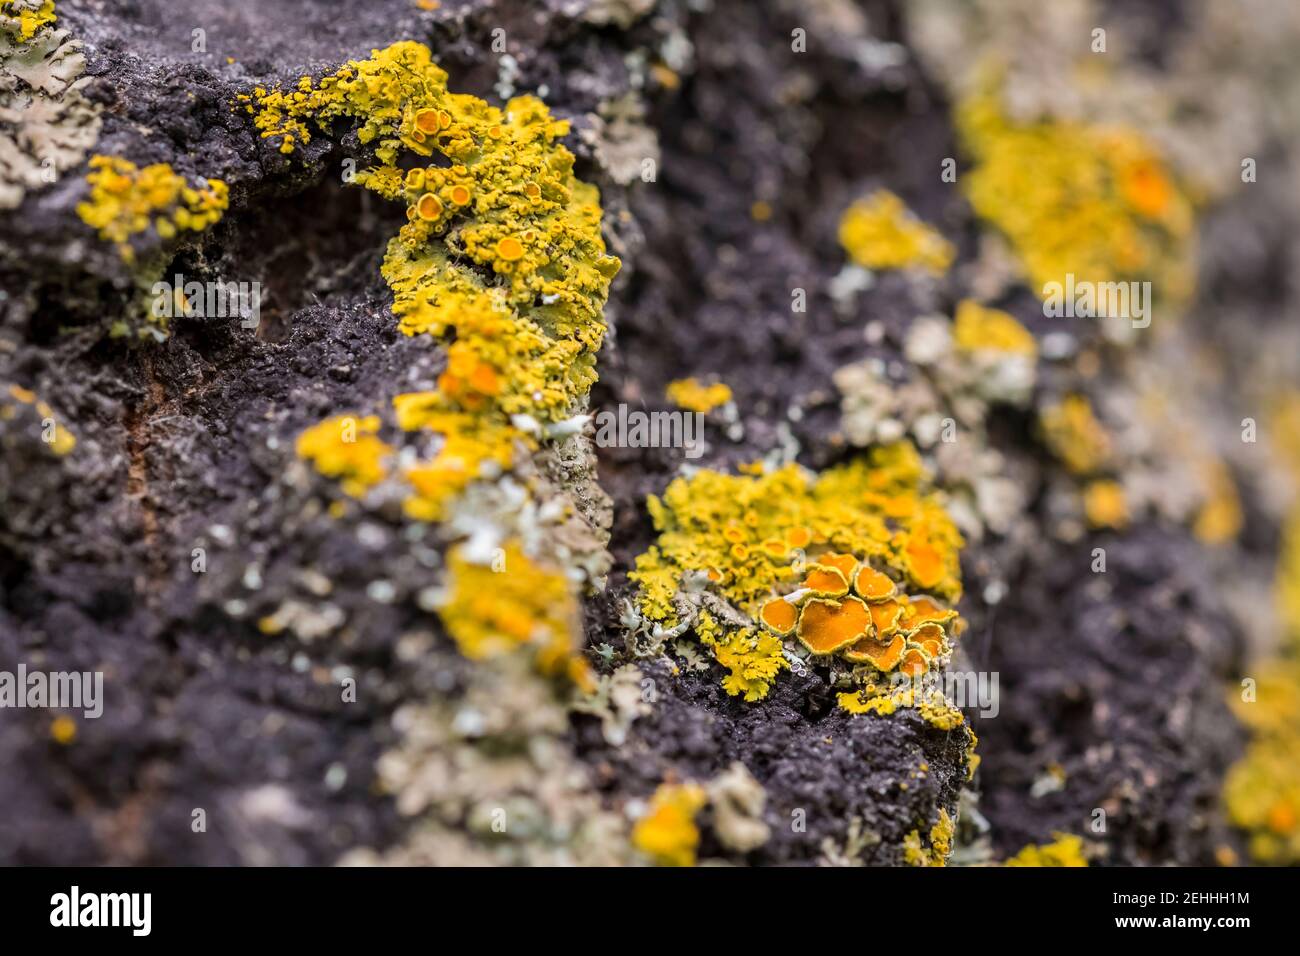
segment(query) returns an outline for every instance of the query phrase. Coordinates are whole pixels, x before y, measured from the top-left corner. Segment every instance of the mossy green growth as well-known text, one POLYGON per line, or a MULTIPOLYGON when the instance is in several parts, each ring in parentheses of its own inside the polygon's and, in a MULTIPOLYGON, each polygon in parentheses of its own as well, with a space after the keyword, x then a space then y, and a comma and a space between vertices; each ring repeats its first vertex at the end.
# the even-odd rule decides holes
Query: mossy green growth
POLYGON ((311 141, 312 131, 345 119, 359 123, 358 140, 373 148, 377 164, 355 174, 356 183, 407 207, 407 222, 389 244, 382 271, 395 296, 393 310, 406 334, 455 335, 451 367, 439 386, 450 409, 530 415, 541 421, 558 421, 578 409, 596 378, 595 359, 605 332, 602 310, 619 262, 604 250, 598 190, 573 177, 574 156, 558 141, 570 128, 534 96, 515 97, 501 110, 476 97, 447 91, 447 76, 422 43, 399 42, 318 81, 304 76, 293 89, 258 89, 243 98, 262 136, 279 140, 282 153, 311 141), (409 159, 432 161, 411 167, 409 159))
POLYGON ((1034 293, 1046 298, 1049 283, 1065 284, 1069 273, 1076 282, 1151 281, 1156 298, 1174 302, 1185 300, 1193 290, 1193 207, 1154 147, 1138 131, 1050 119, 1021 125, 1011 120, 1002 109, 997 78, 992 72, 977 92, 958 104, 954 117, 962 144, 975 163, 961 178, 962 187, 975 212, 1004 233, 1023 265, 1034 293))
POLYGON ((5 30, 22 42, 28 41, 42 29, 56 22, 55 0, 0 0, 0 28, 5 30))
POLYGON ((660 537, 638 560, 630 578, 636 583, 639 616, 662 630, 690 627, 729 672, 723 684, 729 693, 754 700, 764 697, 785 663, 785 637, 817 653, 843 653, 852 663, 871 661, 883 670, 913 666, 920 672, 950 648, 946 636, 955 634, 955 611, 941 609, 928 595, 954 602, 961 593, 958 553, 963 541, 928 481, 917 453, 909 443, 878 447, 859 459, 816 475, 794 464, 770 471, 757 466, 735 475, 705 470, 674 480, 660 497, 651 496, 647 506, 660 537), (690 594, 705 589, 736 613, 726 616, 701 611, 683 618, 690 594), (901 652, 924 628, 931 643, 907 662, 901 652))
POLYGON ((182 230, 202 231, 220 220, 228 205, 228 187, 220 179, 207 179, 197 188, 166 164, 154 164, 141 168, 121 157, 98 155, 91 158, 87 182, 91 188, 89 198, 76 207, 77 213, 86 224, 96 229, 101 239, 114 243, 124 262, 133 263, 137 255, 130 240, 152 229, 163 240, 172 239, 182 230))

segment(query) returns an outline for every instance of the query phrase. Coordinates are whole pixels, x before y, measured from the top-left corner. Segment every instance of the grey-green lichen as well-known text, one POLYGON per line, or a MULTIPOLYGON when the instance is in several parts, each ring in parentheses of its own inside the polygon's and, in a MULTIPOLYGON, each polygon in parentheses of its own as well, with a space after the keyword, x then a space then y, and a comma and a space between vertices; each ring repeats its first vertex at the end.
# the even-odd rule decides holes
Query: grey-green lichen
POLYGON ((83 76, 86 64, 79 43, 65 30, 45 25, 27 39, 0 28, 0 209, 16 209, 27 193, 54 184, 62 173, 80 164, 98 138, 101 123, 98 108, 87 99, 83 91, 90 78, 83 76))
POLYGON ((1025 483, 1007 472, 1007 460, 988 442, 986 422, 993 405, 1026 406, 1036 380, 1037 345, 1033 335, 1010 315, 966 299, 959 304, 951 321, 941 315, 916 318, 902 343, 910 368, 904 380, 892 379, 884 360, 868 358, 839 369, 832 378, 841 395, 842 429, 851 445, 866 446, 911 438, 933 464, 940 484, 949 492, 951 513, 964 533, 977 540, 987 531, 1004 535, 1025 508, 1025 483))
POLYGON ((343 864, 427 865, 616 865, 632 862, 625 819, 603 808, 589 781, 589 771, 574 757, 564 738, 568 724, 567 710, 525 660, 514 655, 465 669, 466 690, 458 698, 435 694, 426 702, 405 705, 393 717, 400 742, 381 759, 377 769, 381 789, 392 796, 399 813, 414 822, 404 842, 382 853, 368 849, 352 852, 343 864))

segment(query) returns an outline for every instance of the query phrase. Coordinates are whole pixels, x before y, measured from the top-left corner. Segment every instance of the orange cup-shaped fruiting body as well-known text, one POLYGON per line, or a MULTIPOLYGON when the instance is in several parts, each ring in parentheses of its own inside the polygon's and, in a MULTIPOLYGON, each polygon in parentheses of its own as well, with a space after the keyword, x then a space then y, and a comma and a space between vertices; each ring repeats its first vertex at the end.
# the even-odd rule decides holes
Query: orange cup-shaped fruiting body
POLYGON ((425 109, 418 112, 415 117, 415 125, 416 129, 425 134, 433 134, 439 131, 440 125, 438 111, 434 109, 425 109))
POLYGON ((850 582, 854 579, 858 563, 855 557, 849 554, 827 553, 816 558, 814 564, 819 566, 834 568, 840 572, 846 582, 850 582))
POLYGON ((765 603, 760 612, 760 617, 764 625, 782 636, 792 633, 797 623, 800 609, 783 598, 777 598, 765 603))
POLYGON ((815 655, 829 655, 855 642, 870 633, 871 619, 867 605, 858 598, 851 596, 840 602, 814 598, 804 606, 798 625, 798 638, 805 647, 815 655))
POLYGON ((855 592, 870 602, 883 601, 893 597, 896 592, 896 585, 891 577, 863 563, 853 582, 855 592))
POLYGON ((846 595, 849 590, 848 582, 840 571, 832 567, 815 566, 810 569, 803 582, 803 586, 816 596, 837 598, 846 595))
POLYGON ((906 651, 899 666, 901 672, 911 677, 917 677, 926 673, 929 667, 929 660, 921 650, 913 648, 906 651))
POLYGON ((805 548, 811 543, 813 536, 812 531, 808 528, 804 526, 796 526, 788 530, 785 536, 787 544, 792 548, 805 548))
POLYGON ((844 655, 845 659, 856 664, 868 663, 885 672, 893 670, 903 657, 906 645, 905 639, 899 634, 890 639, 880 640, 873 637, 864 637, 845 650, 844 655))
POLYGON ((904 606, 893 600, 887 600, 869 605, 875 632, 882 638, 890 636, 900 630, 900 622, 905 612, 904 606))
POLYGON ((503 261, 512 262, 522 258, 524 254, 524 250, 523 246, 519 240, 513 237, 507 236, 498 241, 496 248, 497 254, 503 261))
POLYGON ((441 216, 443 209, 441 201, 432 193, 425 193, 419 197, 416 206, 417 215, 422 219, 428 221, 435 221, 441 216))
POLYGON ((932 622, 942 625, 946 625, 957 618, 958 614, 957 610, 944 608, 932 599, 924 596, 910 598, 902 625, 903 629, 910 632, 924 624, 932 622))

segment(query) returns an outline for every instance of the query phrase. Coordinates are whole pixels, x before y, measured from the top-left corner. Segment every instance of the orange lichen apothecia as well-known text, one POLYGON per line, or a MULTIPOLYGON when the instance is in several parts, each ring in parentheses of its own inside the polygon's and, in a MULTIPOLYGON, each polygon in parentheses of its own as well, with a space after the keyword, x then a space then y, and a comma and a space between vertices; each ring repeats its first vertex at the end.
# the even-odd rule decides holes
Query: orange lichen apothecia
POLYGON ((871 674, 894 671, 917 677, 946 659, 961 625, 950 603, 960 596, 958 553, 963 541, 937 497, 929 490, 919 457, 910 443, 879 447, 861 459, 814 476, 795 465, 733 476, 705 470, 672 482, 661 498, 651 497, 648 508, 660 535, 657 543, 637 560, 638 608, 644 618, 668 629, 682 624, 692 579, 756 624, 751 629, 724 626, 717 614, 701 611, 688 623, 729 672, 723 687, 752 701, 765 696, 778 672, 786 667, 787 642, 815 657, 836 657, 871 674))

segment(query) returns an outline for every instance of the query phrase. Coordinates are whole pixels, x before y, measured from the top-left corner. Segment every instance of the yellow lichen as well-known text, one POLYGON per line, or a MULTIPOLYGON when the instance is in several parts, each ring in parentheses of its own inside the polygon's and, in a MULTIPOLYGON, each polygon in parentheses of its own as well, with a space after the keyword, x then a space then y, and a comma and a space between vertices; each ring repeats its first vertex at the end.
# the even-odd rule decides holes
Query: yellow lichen
POLYGON ((1122 485, 1112 480, 1097 480, 1089 483, 1084 490, 1084 513, 1091 527, 1098 528, 1120 529, 1128 524, 1129 514, 1126 496, 1122 485))
POLYGON ((464 546, 453 547, 448 556, 447 598, 437 612, 462 654, 473 660, 485 660, 526 648, 533 654, 535 666, 542 675, 568 678, 585 691, 594 689, 594 679, 580 652, 581 635, 578 599, 573 585, 561 570, 539 564, 527 555, 518 541, 509 541, 487 564, 471 560, 464 546))
POLYGON ((1292 652, 1300 651, 1300 502, 1292 509, 1284 525, 1281 548, 1275 579, 1276 607, 1292 652))
POLYGON ((386 462, 394 450, 377 435, 381 423, 377 416, 360 417, 346 414, 329 418, 307 429, 298 437, 295 450, 299 457, 311 461, 320 473, 340 480, 343 491, 353 497, 362 497, 371 487, 384 479, 389 474, 386 462))
POLYGON ((929 830, 928 844, 922 839, 919 830, 913 830, 906 835, 903 841, 903 850, 904 862, 911 866, 944 867, 952 850, 952 843, 955 830, 955 820, 941 807, 937 821, 929 830))
POLYGON ((135 261, 135 251, 131 244, 132 237, 153 229, 161 239, 171 239, 180 230, 202 231, 220 220, 228 205, 228 188, 222 180, 206 179, 200 187, 193 187, 167 164, 155 164, 141 168, 120 157, 98 155, 91 158, 87 182, 90 187, 90 197, 76 207, 78 215, 106 241, 113 242, 124 261, 135 261))
POLYGON ((1211 460, 1203 467, 1208 495, 1194 519, 1193 532, 1200 541, 1213 545, 1225 544, 1235 539, 1241 530, 1243 519, 1242 507, 1236 485, 1228 468, 1221 460, 1211 460))
POLYGON ((447 506, 474 480, 494 477, 513 466, 516 449, 531 449, 535 445, 530 437, 497 418, 456 411, 447 411, 442 397, 437 391, 400 394, 393 399, 398 425, 405 431, 431 431, 441 436, 441 445, 432 458, 420 461, 405 470, 404 475, 414 491, 404 504, 407 514, 420 520, 435 521, 445 517, 447 506))
POLYGON ((1222 798, 1230 821, 1247 833, 1250 856, 1259 864, 1294 865, 1300 862, 1300 505, 1294 504, 1284 526, 1275 579, 1276 612, 1281 625, 1283 643, 1280 656, 1251 667, 1251 683, 1232 688, 1228 701, 1234 713, 1252 734, 1245 755, 1228 771, 1222 798))
POLYGON ((766 697, 778 673, 790 666, 783 656, 783 645, 780 638, 757 628, 740 630, 723 628, 707 611, 702 611, 695 625, 700 641, 709 647, 718 663, 729 671, 721 684, 728 693, 751 702, 766 697))
POLYGON ((257 129, 286 153, 342 120, 356 124, 358 141, 374 149, 376 164, 355 174, 357 184, 407 206, 407 222, 389 243, 381 271, 394 295, 393 312, 403 333, 449 339, 446 367, 433 391, 396 396, 393 403, 402 429, 435 431, 443 439, 432 458, 409 465, 403 472, 414 491, 405 504, 409 516, 438 521, 468 484, 511 468, 518 448, 536 448, 535 439, 515 425, 517 415, 537 423, 559 422, 582 409, 595 378, 595 357, 606 333, 602 310, 619 261, 604 251, 598 191, 573 177, 574 156, 558 141, 570 128, 533 96, 516 97, 501 110, 474 96, 448 92, 446 75, 423 44, 401 41, 318 80, 305 76, 289 89, 258 88, 241 98, 257 129))
MULTIPOLYGON (((76 446, 76 439, 66 427, 57 421, 53 408, 30 390, 12 384, 7 389, 8 397, 19 404, 33 407, 41 421, 41 437, 55 456, 62 457, 70 453, 76 446)), ((13 417, 16 408, 0 397, 0 420, 7 420, 13 417)))
POLYGON ((1024 267, 1034 293, 1047 298, 1049 283, 1065 285, 1070 274, 1079 282, 1151 281, 1157 297, 1179 301, 1190 294, 1193 271, 1192 243, 1193 213, 1189 202, 1151 144, 1137 131, 1060 121, 1015 124, 1003 112, 994 80, 957 106, 956 121, 962 144, 975 163, 962 178, 963 189, 975 212, 1006 235, 1024 267))
POLYGON ((638 587, 637 604, 642 617, 666 628, 682 625, 678 598, 690 578, 701 582, 741 614, 756 622, 755 631, 724 624, 702 611, 692 623, 698 636, 732 672, 725 683, 729 692, 753 699, 764 696, 777 672, 785 666, 781 651, 786 634, 817 654, 838 653, 855 662, 891 671, 913 651, 912 664, 927 668, 948 654, 959 627, 956 613, 925 594, 952 601, 961 595, 958 553, 963 541, 936 495, 930 492, 918 454, 910 444, 874 448, 869 455, 815 476, 793 464, 771 471, 748 469, 738 476, 703 470, 674 481, 647 505, 660 535, 655 545, 638 558, 632 578, 638 587), (875 653, 867 643, 885 636, 901 640, 895 660, 875 653), (766 670, 749 673, 735 666, 737 647, 745 648, 741 660, 752 668, 755 652, 766 670))
POLYGON ((60 715, 51 722, 50 731, 51 738, 60 745, 67 746, 74 742, 77 734, 77 725, 74 719, 65 715, 60 715))
POLYGON ((1290 865, 1300 862, 1300 663, 1287 659, 1265 663, 1251 695, 1244 694, 1242 688, 1233 688, 1229 700, 1236 716, 1253 734, 1244 757, 1229 770, 1224 787, 1224 803, 1231 823, 1247 832, 1251 857, 1259 863, 1290 865))
MULTIPOLYGON (((431 458, 416 460, 400 472, 410 488, 402 506, 409 517, 425 521, 443 520, 448 506, 473 480, 496 477, 514 464, 516 450, 536 447, 533 439, 497 418, 447 410, 443 396, 438 391, 400 394, 393 401, 397 423, 403 431, 435 433, 438 437, 437 448, 431 458)), ((297 443, 298 456, 312 461, 321 474, 342 480, 345 493, 361 498, 370 487, 389 476, 387 463, 396 450, 376 436, 381 424, 378 416, 340 416, 330 418, 302 432, 297 443)))
POLYGON ((700 835, 694 818, 707 802, 706 790, 697 784, 662 784, 652 798, 647 812, 636 824, 632 833, 633 845, 660 866, 694 866, 700 835))
POLYGON ((1248 846, 1251 857, 1260 864, 1293 865, 1300 860, 1300 775, 1295 771, 1300 759, 1300 734, 1287 737, 1279 736, 1262 737, 1252 742, 1242 760, 1231 768, 1225 781, 1224 798, 1231 823, 1248 832, 1248 846))
POLYGON ((1032 359, 1037 357, 1037 344, 1035 338, 1023 325, 1007 312, 983 306, 971 300, 962 300, 957 307, 954 318, 953 342, 958 349, 965 352, 989 351, 1022 356, 1032 359))
POLYGON ((1079 836, 1063 833, 1053 833, 1054 841, 1050 843, 1041 845, 1031 844, 1024 847, 1016 854, 1005 861, 1004 866, 1013 867, 1087 867, 1088 863, 1083 851, 1083 841, 1079 836))
POLYGON ((278 139, 285 153, 310 140, 312 130, 345 119, 359 123, 358 139, 373 148, 379 164, 356 174, 356 183, 408 207, 408 221, 389 245, 381 271, 394 293, 394 312, 406 334, 455 334, 455 367, 441 387, 451 408, 531 414, 547 421, 570 415, 595 381, 594 362, 605 332, 602 309, 619 260, 606 254, 600 231, 601 213, 597 189, 573 178, 573 156, 558 140, 570 129, 533 96, 519 96, 499 109, 474 96, 448 92, 445 74, 423 44, 402 41, 317 81, 305 76, 292 89, 258 89, 243 99, 263 137, 278 139), (446 160, 407 170, 397 164, 404 158, 434 156, 446 160))
POLYGON ((1300 390, 1290 389, 1281 392, 1272 398, 1265 425, 1272 450, 1295 483, 1300 483, 1300 390))
POLYGON ((30 40, 38 31, 56 22, 55 0, 0 0, 0 27, 23 42, 30 40))
POLYGON ((1082 395, 1072 394, 1041 410, 1040 421, 1044 437, 1049 447, 1072 473, 1082 476, 1092 474, 1106 466, 1111 457, 1112 445, 1109 433, 1097 418, 1088 399, 1082 395))
POLYGON ((936 231, 912 215, 898 196, 886 190, 880 190, 855 202, 846 210, 839 224, 839 241, 850 258, 859 265, 874 270, 921 268, 937 276, 946 272, 955 255, 954 247, 936 231))
POLYGON ((671 381, 666 388, 666 396, 670 402, 687 411, 707 413, 731 401, 733 396, 730 388, 725 384, 717 382, 706 385, 694 377, 671 381))
POLYGON ((859 691, 837 693, 837 702, 840 707, 850 713, 857 714, 878 714, 883 716, 896 710, 896 704, 883 698, 867 697, 859 691))
POLYGON ((919 687, 908 681, 894 686, 880 685, 872 682, 854 691, 837 693, 837 704, 851 714, 871 714, 879 716, 888 716, 898 712, 902 708, 913 708, 930 726, 946 731, 953 730, 965 724, 965 719, 960 710, 951 704, 943 694, 936 689, 919 687))

